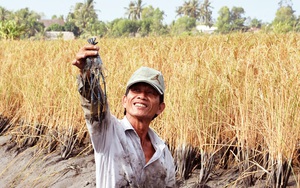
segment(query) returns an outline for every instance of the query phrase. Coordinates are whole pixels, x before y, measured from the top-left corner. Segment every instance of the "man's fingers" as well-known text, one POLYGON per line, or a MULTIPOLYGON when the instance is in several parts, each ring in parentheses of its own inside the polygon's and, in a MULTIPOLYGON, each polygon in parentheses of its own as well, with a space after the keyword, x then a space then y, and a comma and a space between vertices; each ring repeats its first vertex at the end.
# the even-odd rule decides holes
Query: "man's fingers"
POLYGON ((95 56, 98 55, 99 47, 94 45, 86 44, 88 45, 86 45, 80 49, 78 53, 76 54, 75 58, 72 62, 72 65, 76 66, 80 69, 82 69, 84 67, 85 61, 86 58, 91 56, 95 56))
POLYGON ((75 59, 72 61, 72 65, 73 65, 80 69, 83 69, 84 65, 85 64, 82 64, 79 60, 75 59))
POLYGON ((77 61, 79 61, 86 58, 87 57, 85 52, 81 52, 77 53, 75 57, 77 61))
POLYGON ((90 51, 88 50, 94 51, 98 51, 99 49, 99 47, 95 45, 88 44, 82 47, 84 48, 80 49, 83 51, 90 51))
POLYGON ((92 50, 94 51, 88 50, 90 51, 82 51, 76 54, 76 59, 80 61, 81 60, 86 58, 90 56, 93 56, 98 55, 98 51, 92 50))
POLYGON ((74 59, 72 62, 73 65, 77 66, 81 63, 76 59, 74 59))

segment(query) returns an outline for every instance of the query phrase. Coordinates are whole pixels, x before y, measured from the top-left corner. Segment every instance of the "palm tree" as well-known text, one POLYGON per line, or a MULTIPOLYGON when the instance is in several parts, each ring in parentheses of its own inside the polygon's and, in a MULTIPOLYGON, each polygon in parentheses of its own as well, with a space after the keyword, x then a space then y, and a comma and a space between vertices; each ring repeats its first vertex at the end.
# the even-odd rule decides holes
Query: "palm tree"
POLYGON ((286 6, 291 6, 291 8, 293 4, 291 0, 280 0, 278 4, 280 8, 281 7, 286 6))
POLYGON ((198 0, 192 0, 188 1, 185 1, 183 5, 179 7, 178 7, 176 11, 178 17, 179 16, 184 15, 192 18, 199 19, 200 15, 200 5, 198 0))
POLYGON ((130 1, 128 9, 127 7, 124 8, 128 11, 126 11, 126 15, 128 15, 128 19, 135 20, 139 20, 141 19, 141 15, 143 10, 143 6, 145 5, 142 4, 142 0, 138 0, 137 2, 130 1))
POLYGON ((137 17, 139 19, 141 19, 141 17, 144 5, 142 4, 142 0, 138 0, 136 3, 136 7, 137 17))
POLYGON ((3 21, 8 20, 8 16, 9 17, 11 13, 3 7, 0 6, 0 21, 3 21))
POLYGON ((203 0, 205 1, 201 4, 200 11, 200 21, 205 25, 210 27, 211 25, 212 27, 212 11, 211 2, 208 1, 210 0, 203 0))
POLYGON ((89 24, 94 22, 97 18, 96 10, 94 8, 94 3, 96 3, 92 0, 88 0, 84 3, 76 3, 74 10, 73 17, 74 20, 73 21, 75 22, 76 26, 80 28, 81 32, 85 30, 88 26, 89 24))
POLYGON ((178 7, 176 10, 177 16, 188 15, 189 3, 188 1, 185 1, 183 5, 178 7))
POLYGON ((135 20, 137 19, 137 14, 136 16, 137 12, 136 14, 135 4, 132 0, 129 4, 129 6, 127 9, 126 7, 124 8, 128 11, 126 11, 126 15, 128 15, 128 19, 135 20))
POLYGON ((189 11, 190 13, 190 17, 197 19, 199 19, 201 9, 200 11, 200 5, 198 0, 191 0, 190 3, 190 11, 189 11))

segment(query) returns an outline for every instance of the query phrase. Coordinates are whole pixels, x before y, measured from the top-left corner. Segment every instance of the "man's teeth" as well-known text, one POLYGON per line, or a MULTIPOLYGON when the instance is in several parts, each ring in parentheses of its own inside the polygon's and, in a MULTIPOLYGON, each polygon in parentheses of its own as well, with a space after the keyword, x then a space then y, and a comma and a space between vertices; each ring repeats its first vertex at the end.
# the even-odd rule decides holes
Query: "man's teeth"
POLYGON ((140 107, 146 107, 144 104, 136 103, 135 106, 140 107))

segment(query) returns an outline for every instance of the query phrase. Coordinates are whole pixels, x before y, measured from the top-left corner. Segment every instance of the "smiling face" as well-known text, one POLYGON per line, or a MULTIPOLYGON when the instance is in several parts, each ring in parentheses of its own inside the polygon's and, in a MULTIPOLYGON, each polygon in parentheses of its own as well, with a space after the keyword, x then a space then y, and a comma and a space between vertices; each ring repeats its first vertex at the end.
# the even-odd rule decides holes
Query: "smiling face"
POLYGON ((151 121, 155 115, 158 115, 164 110, 165 106, 164 102, 161 102, 159 93, 150 85, 145 83, 139 83, 132 85, 129 89, 127 95, 123 96, 123 106, 126 110, 126 115, 128 118, 132 118, 151 121))

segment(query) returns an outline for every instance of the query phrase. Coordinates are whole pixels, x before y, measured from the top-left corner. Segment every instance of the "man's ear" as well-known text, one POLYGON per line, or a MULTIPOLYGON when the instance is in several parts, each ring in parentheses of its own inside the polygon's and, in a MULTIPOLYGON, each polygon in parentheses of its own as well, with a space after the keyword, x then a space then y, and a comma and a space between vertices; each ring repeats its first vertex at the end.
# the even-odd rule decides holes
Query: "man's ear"
POLYGON ((165 108, 165 103, 163 102, 159 104, 159 106, 158 110, 156 114, 158 115, 162 113, 165 108))

